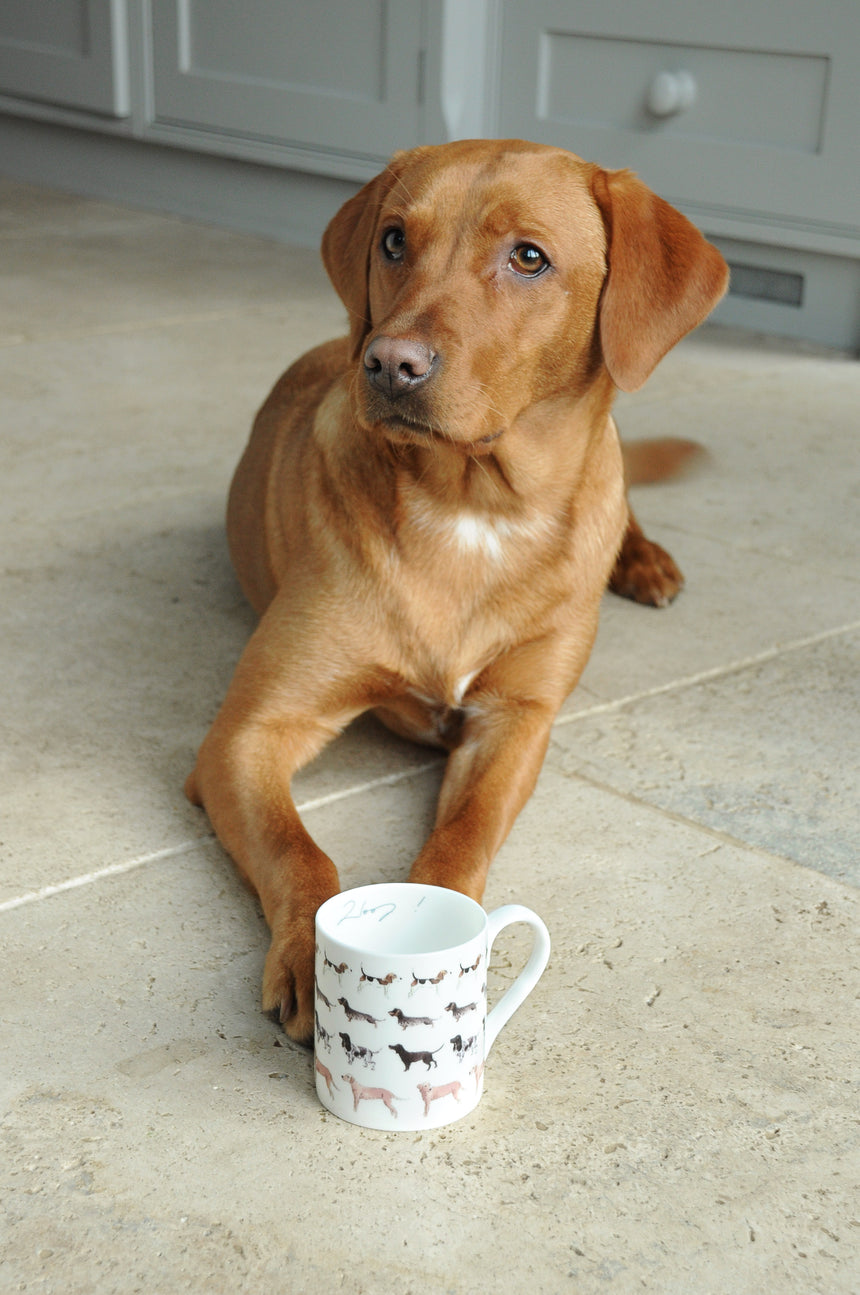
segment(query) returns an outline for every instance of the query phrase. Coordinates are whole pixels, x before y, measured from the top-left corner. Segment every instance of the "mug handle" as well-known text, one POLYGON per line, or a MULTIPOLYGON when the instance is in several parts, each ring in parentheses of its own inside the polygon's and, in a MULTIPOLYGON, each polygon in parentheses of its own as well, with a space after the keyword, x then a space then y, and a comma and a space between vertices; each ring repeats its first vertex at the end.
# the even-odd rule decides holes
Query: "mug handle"
POLYGON ((516 922, 523 922, 532 927, 534 938, 531 955, 523 970, 486 1017, 484 1053, 485 1060, 499 1032, 535 986, 549 960, 551 946, 549 933, 545 924, 539 916, 524 906, 513 904, 499 907, 488 916, 487 941, 487 966, 489 966, 492 944, 502 929, 516 922))

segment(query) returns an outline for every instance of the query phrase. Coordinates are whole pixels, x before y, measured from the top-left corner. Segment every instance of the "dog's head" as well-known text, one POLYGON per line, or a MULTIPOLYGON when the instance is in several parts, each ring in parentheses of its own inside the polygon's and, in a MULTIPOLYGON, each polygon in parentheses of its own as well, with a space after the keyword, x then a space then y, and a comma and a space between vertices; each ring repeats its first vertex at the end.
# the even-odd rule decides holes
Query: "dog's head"
POLYGON ((626 392, 639 388, 665 353, 708 314, 727 288, 727 268, 718 251, 680 214, 627 171, 606 171, 560 149, 514 141, 464 141, 401 153, 337 213, 325 232, 322 249, 325 266, 349 313, 352 355, 357 367, 356 417, 394 440, 413 442, 440 437, 480 453, 537 404, 560 397, 580 397, 601 373, 626 392))

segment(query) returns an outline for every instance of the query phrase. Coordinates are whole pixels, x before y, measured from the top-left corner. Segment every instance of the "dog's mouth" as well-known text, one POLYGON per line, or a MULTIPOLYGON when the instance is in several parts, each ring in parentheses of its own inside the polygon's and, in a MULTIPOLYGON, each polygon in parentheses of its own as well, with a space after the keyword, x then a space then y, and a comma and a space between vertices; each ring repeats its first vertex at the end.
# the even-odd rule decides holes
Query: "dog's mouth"
POLYGON ((473 444, 480 446, 488 446, 500 438, 503 435, 505 428, 500 428, 478 439, 479 440, 473 444))
POLYGON ((396 430, 401 435, 397 438, 405 440, 412 444, 443 444, 462 453, 478 456, 491 453, 493 445, 503 435, 504 429, 500 428, 475 440, 469 440, 454 436, 445 430, 427 425, 394 419, 385 421, 386 429, 396 430))
POLYGON ((445 447, 463 454, 483 455, 491 452, 491 447, 504 435, 505 427, 493 427, 487 432, 482 429, 480 411, 464 408, 460 416, 452 409, 452 418, 436 418, 436 402, 423 390, 402 392, 394 398, 367 383, 360 386, 354 408, 359 421, 369 430, 375 429, 394 443, 412 446, 445 447))
POLYGON ((425 440, 434 439, 450 440, 448 433, 442 428, 402 413, 385 415, 378 420, 387 432, 404 435, 411 439, 425 440))
POLYGON ((386 435, 402 443, 427 445, 440 443, 465 453, 481 454, 489 452, 491 446, 504 434, 504 428, 500 428, 473 440, 452 434, 448 429, 410 416, 404 412, 392 413, 378 419, 378 423, 384 430, 386 435))

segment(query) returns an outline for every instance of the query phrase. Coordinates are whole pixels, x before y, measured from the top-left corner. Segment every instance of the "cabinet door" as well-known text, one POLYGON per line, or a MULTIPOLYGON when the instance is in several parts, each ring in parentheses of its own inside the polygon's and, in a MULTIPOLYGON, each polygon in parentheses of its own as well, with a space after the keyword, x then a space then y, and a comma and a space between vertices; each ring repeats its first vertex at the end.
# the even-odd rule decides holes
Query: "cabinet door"
POLYGON ((153 6, 154 119, 159 125, 203 128, 238 137, 385 158, 395 149, 419 141, 420 0, 314 0, 314 4, 275 0, 161 0, 153 6))
POLYGON ((126 0, 3 0, 0 10, 0 91, 8 95, 120 117, 129 115, 129 99, 126 0))
POLYGON ((503 57, 499 130, 557 144, 608 167, 632 167, 663 196, 680 203, 753 220, 762 218, 835 231, 860 226, 857 131, 860 120, 860 4, 855 0, 750 0, 745 4, 692 4, 687 0, 657 0, 645 5, 626 0, 532 0, 529 5, 507 0, 503 5, 503 57))

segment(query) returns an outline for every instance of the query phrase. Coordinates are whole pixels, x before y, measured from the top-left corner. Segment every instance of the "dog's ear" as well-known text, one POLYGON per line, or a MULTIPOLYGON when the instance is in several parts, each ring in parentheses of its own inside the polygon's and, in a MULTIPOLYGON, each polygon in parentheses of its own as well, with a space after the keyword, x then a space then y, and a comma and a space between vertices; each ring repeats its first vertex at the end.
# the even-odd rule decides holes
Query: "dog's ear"
POLYGON ((323 263, 333 285, 348 311, 350 320, 350 348, 353 359, 357 358, 370 326, 368 283, 372 243, 381 204, 398 179, 404 154, 396 154, 386 170, 369 182, 344 204, 328 224, 323 236, 321 250, 323 263))
POLYGON ((659 361, 686 334, 701 323, 725 293, 728 283, 728 268, 718 250, 678 211, 656 195, 631 172, 594 170, 592 192, 603 217, 608 239, 608 272, 599 307, 599 333, 604 360, 612 380, 623 391, 634 391, 642 386, 659 361))

